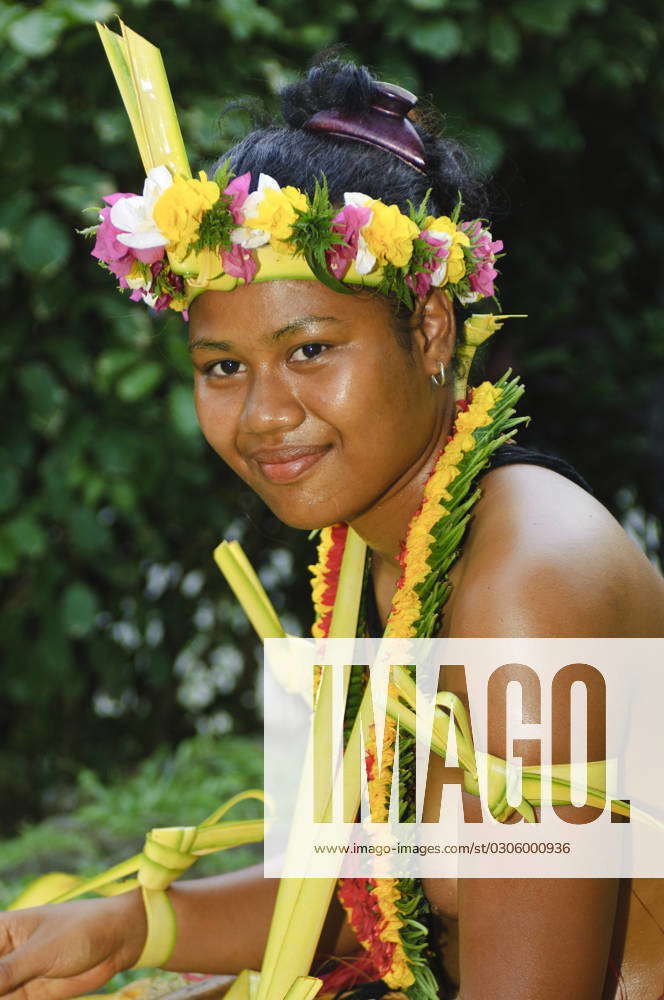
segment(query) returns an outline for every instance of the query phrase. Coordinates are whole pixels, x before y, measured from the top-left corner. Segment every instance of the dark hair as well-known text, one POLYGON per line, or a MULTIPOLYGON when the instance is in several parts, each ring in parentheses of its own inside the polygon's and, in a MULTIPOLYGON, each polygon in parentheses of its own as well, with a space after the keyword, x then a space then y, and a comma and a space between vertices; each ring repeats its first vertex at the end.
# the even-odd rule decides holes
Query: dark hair
MULTIPOLYGON (((477 167, 468 151, 458 142, 443 135, 443 118, 430 107, 420 111, 419 104, 409 116, 422 140, 426 159, 426 175, 387 150, 354 140, 311 131, 302 127, 309 117, 319 111, 333 109, 346 112, 357 112, 370 107, 375 77, 367 68, 331 56, 323 56, 298 80, 282 89, 279 94, 284 123, 271 122, 253 130, 235 145, 213 166, 212 171, 224 160, 229 160, 236 175, 251 171, 254 187, 261 172, 271 175, 281 186, 292 185, 313 195, 315 180, 325 174, 332 203, 342 204, 344 191, 358 191, 408 211, 408 201, 418 205, 430 189, 428 206, 432 215, 450 214, 461 193, 466 218, 487 215, 487 197, 477 167)), ((393 301, 393 325, 397 340, 408 354, 411 348, 407 309, 393 301)))

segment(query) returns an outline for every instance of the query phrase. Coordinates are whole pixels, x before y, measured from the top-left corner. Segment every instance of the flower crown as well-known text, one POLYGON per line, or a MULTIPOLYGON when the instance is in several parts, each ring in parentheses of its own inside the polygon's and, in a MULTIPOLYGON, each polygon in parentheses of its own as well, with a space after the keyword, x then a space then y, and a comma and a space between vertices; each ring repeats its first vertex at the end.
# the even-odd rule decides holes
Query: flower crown
POLYGON ((156 309, 170 308, 183 312, 196 295, 208 289, 229 290, 241 282, 312 277, 339 291, 349 291, 348 283, 373 286, 385 294, 393 293, 412 309, 415 297, 425 296, 432 287, 441 287, 465 305, 494 294, 495 262, 504 244, 494 239, 482 220, 459 222, 460 200, 451 216, 434 217, 426 213, 427 199, 404 215, 397 207, 357 192, 346 192, 341 210, 331 206, 325 178, 315 184, 313 198, 292 186, 281 187, 271 176, 260 174, 256 191, 251 192, 251 174, 234 177, 226 161, 210 181, 202 170, 197 179, 174 175, 164 165, 150 169, 141 195, 115 193, 107 197, 100 224, 89 231, 97 235, 92 254, 119 279, 121 288, 132 288, 131 299, 141 300, 156 309))
POLYGON ((349 284, 374 287, 384 294, 394 294, 410 308, 434 286, 466 305, 494 294, 495 265, 504 244, 494 240, 484 220, 460 221, 461 198, 450 216, 435 217, 427 213, 429 191, 418 208, 409 203, 409 213, 358 192, 345 192, 343 207, 331 205, 325 176, 315 180, 312 197, 292 186, 282 187, 268 174, 260 174, 255 185, 249 172, 235 177, 227 160, 210 180, 203 171, 192 177, 159 50, 121 23, 121 36, 97 25, 123 99, 147 174, 142 195, 119 193, 105 196, 99 224, 82 232, 96 237, 92 255, 119 279, 120 289, 131 288, 131 298, 159 310, 169 307, 187 316, 187 306, 204 290, 231 290, 241 283, 292 278, 317 279, 337 291, 350 292, 349 284))

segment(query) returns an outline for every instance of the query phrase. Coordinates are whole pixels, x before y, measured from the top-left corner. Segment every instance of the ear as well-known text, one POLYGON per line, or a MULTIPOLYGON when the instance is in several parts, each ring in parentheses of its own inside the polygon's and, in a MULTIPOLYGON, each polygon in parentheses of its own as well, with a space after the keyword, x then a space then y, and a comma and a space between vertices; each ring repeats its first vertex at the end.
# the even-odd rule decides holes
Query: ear
POLYGON ((456 340, 456 324, 452 301, 443 289, 433 288, 425 299, 419 301, 412 315, 410 325, 414 348, 419 354, 427 375, 436 375, 439 371, 440 361, 447 368, 450 363, 454 352, 456 340))

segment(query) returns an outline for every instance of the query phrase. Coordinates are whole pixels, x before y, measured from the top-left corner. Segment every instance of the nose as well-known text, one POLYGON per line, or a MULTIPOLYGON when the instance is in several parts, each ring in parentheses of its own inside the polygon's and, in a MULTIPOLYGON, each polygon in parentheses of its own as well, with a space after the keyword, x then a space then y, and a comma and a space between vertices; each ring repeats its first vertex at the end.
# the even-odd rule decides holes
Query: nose
POLYGON ((255 369, 245 397, 240 420, 240 429, 246 434, 266 434, 272 432, 284 432, 295 428, 301 424, 305 418, 305 410, 293 392, 287 380, 272 368, 263 371, 255 369))

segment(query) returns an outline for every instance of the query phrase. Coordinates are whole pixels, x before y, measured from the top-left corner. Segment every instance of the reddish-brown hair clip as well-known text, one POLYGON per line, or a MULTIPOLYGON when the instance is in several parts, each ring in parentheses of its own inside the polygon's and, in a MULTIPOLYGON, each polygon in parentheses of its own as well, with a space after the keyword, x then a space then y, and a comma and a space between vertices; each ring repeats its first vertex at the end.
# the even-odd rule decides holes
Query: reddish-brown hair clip
POLYGON ((424 147, 421 139, 413 125, 406 116, 417 102, 417 97, 406 89, 390 83, 375 81, 371 107, 363 111, 351 113, 333 109, 318 111, 303 124, 303 128, 349 138, 388 150, 404 161, 426 174, 424 147))

